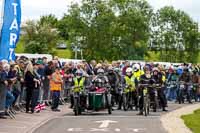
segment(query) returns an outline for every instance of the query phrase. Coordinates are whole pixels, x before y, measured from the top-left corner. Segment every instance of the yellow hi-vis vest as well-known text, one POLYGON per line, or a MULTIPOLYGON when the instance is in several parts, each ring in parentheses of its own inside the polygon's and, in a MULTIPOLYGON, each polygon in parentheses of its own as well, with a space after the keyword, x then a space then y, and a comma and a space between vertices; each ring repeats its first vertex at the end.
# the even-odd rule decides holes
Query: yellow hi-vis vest
POLYGON ((143 76, 144 72, 145 71, 140 70, 136 72, 133 72, 134 77, 138 80, 136 81, 139 81, 142 74, 143 76))
POLYGON ((85 80, 85 78, 81 78, 80 82, 79 83, 77 78, 75 78, 74 81, 74 85, 75 89, 74 87, 74 92, 78 92, 83 91, 84 84, 85 80))
POLYGON ((126 85, 131 86, 130 88, 126 88, 125 91, 126 92, 132 91, 131 92, 135 90, 135 78, 133 75, 130 79, 128 76, 125 76, 125 79, 126 85))
POLYGON ((166 76, 162 75, 162 81, 165 82, 166 80, 166 76))

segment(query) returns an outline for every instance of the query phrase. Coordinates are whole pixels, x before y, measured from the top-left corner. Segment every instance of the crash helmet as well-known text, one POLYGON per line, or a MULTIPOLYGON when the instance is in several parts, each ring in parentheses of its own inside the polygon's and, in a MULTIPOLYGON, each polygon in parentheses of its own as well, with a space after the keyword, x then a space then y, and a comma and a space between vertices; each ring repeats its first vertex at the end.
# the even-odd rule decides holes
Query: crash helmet
POLYGON ((127 68, 126 70, 126 74, 127 76, 131 76, 132 74, 132 68, 127 68))
POLYGON ((132 73, 132 68, 127 68, 126 71, 126 73, 132 73))
POLYGON ((151 71, 151 69, 149 65, 145 65, 143 69, 146 74, 147 71, 151 71))
POLYGON ((100 68, 97 70, 97 74, 104 74, 105 73, 104 69, 100 68))
POLYGON ((103 87, 103 83, 102 79, 98 78, 93 82, 95 83, 95 87, 100 87, 98 88, 103 87))
POLYGON ((83 76, 83 72, 81 70, 77 70, 75 74, 76 74, 77 77, 82 77, 83 76))
POLYGON ((140 70, 140 65, 139 64, 135 64, 134 63, 133 68, 135 72, 139 70, 140 70))
POLYGON ((157 71, 157 72, 161 71, 156 67, 155 66, 152 70, 153 72, 157 71))

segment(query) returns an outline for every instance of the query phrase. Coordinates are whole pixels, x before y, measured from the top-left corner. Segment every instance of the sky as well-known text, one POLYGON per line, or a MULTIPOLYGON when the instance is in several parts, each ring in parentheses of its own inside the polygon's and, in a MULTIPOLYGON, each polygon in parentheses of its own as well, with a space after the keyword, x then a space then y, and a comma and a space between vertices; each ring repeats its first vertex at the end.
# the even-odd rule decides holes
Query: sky
MULTIPOLYGON (((66 11, 67 11, 68 7, 71 3, 72 2, 78 2, 81 0, 21 0, 22 6, 22 21, 25 21, 31 19, 39 19, 40 17, 41 16, 50 14, 54 14, 59 18, 61 18, 66 11)), ((200 0, 148 0, 148 1, 152 7, 156 10, 161 8, 167 5, 171 5, 175 7, 175 9, 180 9, 184 11, 190 15, 194 20, 199 22, 200 24, 200 0)), ((2 0, 0 0, 0 8, 1 6, 2 0)), ((1 8, 0 11, 2 11, 1 8)))

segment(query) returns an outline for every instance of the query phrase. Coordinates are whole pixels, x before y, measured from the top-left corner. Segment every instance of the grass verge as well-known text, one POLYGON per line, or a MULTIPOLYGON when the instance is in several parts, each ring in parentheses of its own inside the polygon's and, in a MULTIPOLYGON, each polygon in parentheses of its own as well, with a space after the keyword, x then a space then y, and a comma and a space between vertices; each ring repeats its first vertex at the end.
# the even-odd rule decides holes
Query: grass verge
POLYGON ((195 111, 194 112, 193 114, 185 115, 181 116, 181 117, 184 121, 185 125, 189 128, 190 128, 193 133, 200 133, 200 109, 195 111))

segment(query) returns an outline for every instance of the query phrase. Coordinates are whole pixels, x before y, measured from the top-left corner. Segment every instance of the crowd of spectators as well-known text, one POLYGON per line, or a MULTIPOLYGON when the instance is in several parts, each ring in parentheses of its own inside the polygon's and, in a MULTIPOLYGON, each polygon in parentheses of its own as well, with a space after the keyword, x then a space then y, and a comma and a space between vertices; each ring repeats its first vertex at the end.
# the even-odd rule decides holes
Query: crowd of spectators
MULTIPOLYGON (((49 61, 45 57, 36 59, 30 59, 23 57, 18 57, 16 61, 9 62, 5 60, 0 61, 0 117, 5 117, 8 110, 18 104, 24 103, 26 111, 26 113, 34 113, 36 105, 39 103, 45 102, 47 106, 49 104, 44 101, 54 100, 51 107, 52 111, 61 111, 58 109, 60 93, 56 93, 63 90, 62 96, 65 97, 69 96, 70 88, 73 84, 73 79, 77 70, 83 71, 83 77, 88 77, 96 75, 99 68, 105 69, 105 73, 110 67, 119 75, 125 75, 127 67, 133 67, 135 63, 131 63, 128 61, 115 61, 111 62, 105 61, 99 61, 98 63, 94 60, 90 61, 89 63, 85 61, 81 61, 77 63, 72 62, 60 62, 57 56, 53 60, 49 61)), ((198 75, 200 66, 196 65, 180 64, 182 65, 176 66, 172 65, 168 66, 151 63, 143 64, 137 63, 142 71, 143 65, 148 65, 151 67, 157 66, 163 74, 168 81, 174 78, 172 75, 180 76, 182 74, 184 67, 187 67, 189 71, 193 72, 198 75)), ((174 97, 174 93, 169 91, 168 94, 169 99, 174 97)), ((194 82, 199 82, 199 76, 192 78, 192 80, 197 80, 194 82)))

